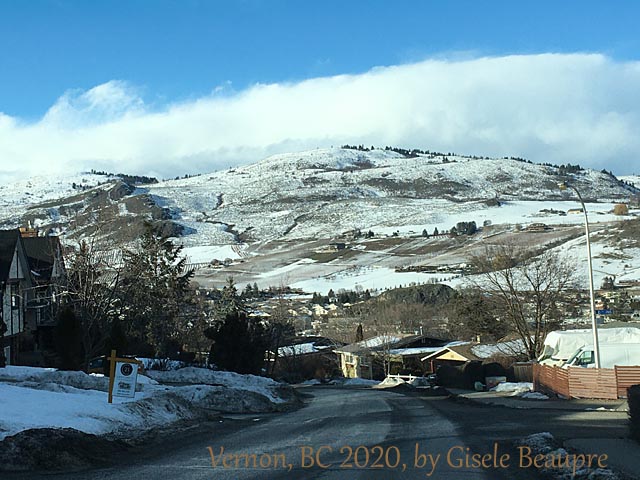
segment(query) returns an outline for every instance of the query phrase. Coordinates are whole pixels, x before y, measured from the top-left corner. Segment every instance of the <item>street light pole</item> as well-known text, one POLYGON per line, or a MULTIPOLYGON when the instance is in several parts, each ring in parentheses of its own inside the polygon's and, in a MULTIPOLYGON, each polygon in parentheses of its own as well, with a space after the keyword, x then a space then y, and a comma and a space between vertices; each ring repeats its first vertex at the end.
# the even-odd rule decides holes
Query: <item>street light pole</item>
POLYGON ((593 274, 591 249, 590 240, 590 232, 587 211, 585 204, 580 193, 574 185, 563 182, 558 184, 561 190, 569 188, 574 191, 577 195, 582 207, 584 215, 588 264, 590 295, 590 301, 591 319, 593 336, 594 348, 595 364, 596 368, 600 368, 600 356, 598 334, 595 307, 595 296, 593 274))

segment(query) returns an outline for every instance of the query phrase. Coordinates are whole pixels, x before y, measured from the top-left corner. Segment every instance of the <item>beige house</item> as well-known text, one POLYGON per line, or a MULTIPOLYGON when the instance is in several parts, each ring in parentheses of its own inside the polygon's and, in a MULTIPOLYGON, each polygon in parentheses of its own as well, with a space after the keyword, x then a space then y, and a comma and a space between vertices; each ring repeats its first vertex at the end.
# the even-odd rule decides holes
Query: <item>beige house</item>
POLYGON ((336 349, 335 353, 339 356, 341 370, 344 377, 349 378, 380 379, 384 378, 387 372, 398 373, 404 370, 410 370, 416 373, 424 373, 419 359, 427 353, 441 349, 449 341, 420 335, 387 334, 389 335, 381 335, 336 349))
POLYGON ((482 359, 473 352, 473 348, 480 344, 476 343, 467 343, 459 345, 453 345, 447 346, 420 359, 428 365, 427 369, 432 372, 436 371, 438 366, 444 364, 455 366, 462 365, 471 361, 481 361, 482 359))

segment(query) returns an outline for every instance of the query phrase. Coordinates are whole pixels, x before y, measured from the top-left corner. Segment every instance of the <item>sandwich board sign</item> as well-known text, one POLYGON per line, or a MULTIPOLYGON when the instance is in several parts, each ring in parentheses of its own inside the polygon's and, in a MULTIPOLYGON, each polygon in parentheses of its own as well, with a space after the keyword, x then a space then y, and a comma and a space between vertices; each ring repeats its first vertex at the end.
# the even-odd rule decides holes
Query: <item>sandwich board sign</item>
POLYGON ((117 358, 114 350, 112 350, 110 360, 109 402, 111 404, 114 396, 130 398, 134 398, 136 389, 137 379, 137 375, 140 362, 135 359, 117 358))

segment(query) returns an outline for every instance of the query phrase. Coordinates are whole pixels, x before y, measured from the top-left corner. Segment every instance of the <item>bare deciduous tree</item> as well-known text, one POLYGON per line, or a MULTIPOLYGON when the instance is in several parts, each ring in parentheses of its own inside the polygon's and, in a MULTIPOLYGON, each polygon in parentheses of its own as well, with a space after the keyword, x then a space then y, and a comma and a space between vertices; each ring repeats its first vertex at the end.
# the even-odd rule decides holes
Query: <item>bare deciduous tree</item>
POLYGON ((78 319, 85 361, 97 355, 104 350, 106 341, 110 334, 111 323, 115 315, 114 309, 117 299, 117 293, 121 281, 122 267, 119 251, 111 248, 94 239, 81 241, 77 249, 66 254, 67 282, 65 294, 78 319))
POLYGON ((559 307, 567 290, 574 286, 576 268, 555 252, 548 250, 537 256, 533 256, 528 252, 506 245, 499 245, 487 248, 483 254, 474 257, 471 262, 480 273, 470 281, 475 287, 486 295, 488 307, 492 309, 495 316, 508 325, 520 338, 530 359, 536 359, 542 350, 544 340, 548 332, 557 327, 561 316, 559 307))
MULTIPOLYGON (((272 355, 270 364, 268 370, 269 375, 274 373, 279 359, 279 352, 281 347, 285 346, 288 340, 292 339, 295 335, 295 329, 293 319, 290 313, 291 306, 291 302, 285 298, 284 294, 285 290, 285 285, 281 284, 277 291, 275 298, 275 305, 271 312, 271 316, 266 323, 266 331, 268 338, 268 349, 272 355)), ((294 347, 292 358, 295 361, 296 356, 294 347)))

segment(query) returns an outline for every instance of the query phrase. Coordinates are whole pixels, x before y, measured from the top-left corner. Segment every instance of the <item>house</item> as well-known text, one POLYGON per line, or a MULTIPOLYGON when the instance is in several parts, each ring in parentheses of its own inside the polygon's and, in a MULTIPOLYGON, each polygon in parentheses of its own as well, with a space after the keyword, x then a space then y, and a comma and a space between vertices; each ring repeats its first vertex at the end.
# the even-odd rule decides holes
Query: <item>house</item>
POLYGON ((337 355, 333 349, 343 346, 343 343, 325 337, 315 336, 305 336, 293 339, 289 344, 278 348, 277 356, 272 352, 267 352, 268 370, 277 377, 295 381, 307 380, 315 378, 322 379, 333 376, 337 373, 338 367, 337 355))
POLYGON ((45 358, 46 352, 53 350, 53 332, 56 322, 57 311, 62 293, 66 284, 66 272, 61 245, 58 237, 52 236, 45 237, 31 236, 24 237, 24 233, 22 240, 28 261, 33 285, 31 299, 27 306, 26 312, 25 329, 26 334, 24 347, 21 351, 21 363, 30 365, 43 366, 48 363, 45 358))
POLYGON ((521 339, 514 340, 506 340, 493 344, 483 344, 475 342, 470 342, 458 341, 449 343, 442 348, 421 358, 421 361, 429 365, 427 369, 432 372, 436 372, 439 365, 460 366, 470 362, 479 362, 499 356, 518 357, 526 354, 524 345, 521 339))
POLYGON ((34 229, 21 228, 12 230, 0 230, 0 316, 8 329, 2 337, 0 346, 3 350, 8 363, 39 366, 46 363, 41 352, 53 348, 53 329, 55 325, 56 311, 66 276, 61 245, 57 237, 39 237, 34 229))
POLYGON ((383 379, 387 372, 398 373, 409 370, 413 372, 417 370, 422 371, 419 359, 427 352, 440 349, 449 341, 422 335, 384 334, 334 350, 340 360, 340 367, 344 376, 348 378, 383 379))
POLYGON ((479 343, 465 342, 454 342, 444 347, 421 358, 421 361, 427 365, 426 370, 432 372, 436 372, 438 367, 444 364, 454 366, 458 366, 463 365, 468 362, 477 361, 482 361, 481 357, 474 353, 474 348, 479 343))
POLYGON ((32 293, 32 279, 28 260, 19 230, 0 230, 0 318, 4 323, 6 330, 0 338, 0 347, 3 351, 7 364, 13 364, 17 362, 25 331, 26 306, 32 293))

